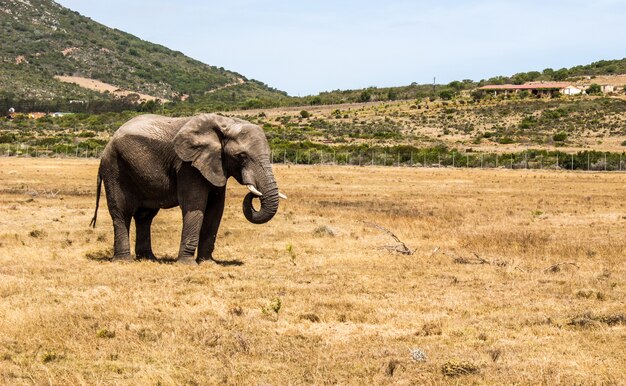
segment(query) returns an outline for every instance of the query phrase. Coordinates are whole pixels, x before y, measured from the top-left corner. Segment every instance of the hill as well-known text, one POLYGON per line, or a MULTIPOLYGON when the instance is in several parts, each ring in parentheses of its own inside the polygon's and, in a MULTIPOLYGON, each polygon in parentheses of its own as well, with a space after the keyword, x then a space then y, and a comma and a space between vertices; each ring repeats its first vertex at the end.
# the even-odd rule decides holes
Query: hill
POLYGON ((139 93, 163 100, 200 99, 208 103, 216 99, 226 105, 246 102, 241 98, 268 97, 278 100, 287 95, 260 82, 249 80, 243 75, 203 63, 160 45, 144 41, 130 34, 105 26, 49 0, 4 0, 0 6, 0 37, 3 43, 0 49, 0 100, 27 101, 32 105, 50 103, 63 104, 69 101, 114 100, 114 92, 103 93, 60 80, 57 76, 70 76, 102 82, 127 93, 139 93), (221 96, 227 91, 228 98, 221 96))

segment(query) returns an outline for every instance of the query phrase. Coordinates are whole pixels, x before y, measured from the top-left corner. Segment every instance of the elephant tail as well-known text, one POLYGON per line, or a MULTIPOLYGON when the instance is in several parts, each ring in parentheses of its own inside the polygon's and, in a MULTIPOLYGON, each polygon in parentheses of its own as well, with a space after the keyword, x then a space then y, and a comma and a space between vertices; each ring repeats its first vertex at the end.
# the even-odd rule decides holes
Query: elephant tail
POLYGON ((101 192, 102 179, 100 175, 100 171, 98 171, 97 181, 96 202, 95 210, 94 215, 90 223, 90 227, 91 227, 95 228, 96 226, 97 215, 98 211, 99 203, 101 192))

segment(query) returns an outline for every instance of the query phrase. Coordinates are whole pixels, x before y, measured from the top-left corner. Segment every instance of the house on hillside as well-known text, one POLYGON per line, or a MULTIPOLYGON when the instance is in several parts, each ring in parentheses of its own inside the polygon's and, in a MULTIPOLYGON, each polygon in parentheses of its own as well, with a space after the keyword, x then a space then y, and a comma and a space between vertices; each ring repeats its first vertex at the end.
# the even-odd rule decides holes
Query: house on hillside
POLYGON ((569 83, 559 82, 551 82, 549 83, 533 83, 518 85, 511 84, 497 85, 488 85, 480 87, 479 90, 483 90, 488 92, 492 92, 494 96, 501 94, 517 93, 523 91, 527 91, 534 95, 543 96, 550 96, 555 93, 559 93, 565 95, 575 95, 583 93, 583 90, 569 83))
POLYGON ((615 87, 614 85, 610 85, 606 84, 608 85, 600 85, 602 93, 611 93, 615 92, 615 87))

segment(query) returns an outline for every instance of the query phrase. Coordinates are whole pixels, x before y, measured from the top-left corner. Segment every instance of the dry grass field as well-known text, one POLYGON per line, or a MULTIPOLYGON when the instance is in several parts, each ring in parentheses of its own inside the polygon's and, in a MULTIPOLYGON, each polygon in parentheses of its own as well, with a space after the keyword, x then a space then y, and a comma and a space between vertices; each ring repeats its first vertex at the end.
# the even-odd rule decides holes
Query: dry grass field
MULTIPOLYGON (((97 160, 0 158, 0 384, 109 385, 163 384, 443 384, 625 384, 626 363, 626 175, 614 173, 582 173, 539 171, 279 166, 274 169, 281 188, 288 196, 271 222, 261 226, 248 223, 241 214, 241 201, 247 190, 232 181, 215 252, 221 263, 194 267, 142 262, 126 264, 109 262, 113 231, 104 200, 96 229, 88 227, 94 209, 97 160), (384 249, 396 241, 368 221, 391 230, 416 253, 405 255, 384 249)), ((172 257, 177 251, 181 221, 178 208, 161 212, 155 220, 153 239, 158 257, 172 257)))

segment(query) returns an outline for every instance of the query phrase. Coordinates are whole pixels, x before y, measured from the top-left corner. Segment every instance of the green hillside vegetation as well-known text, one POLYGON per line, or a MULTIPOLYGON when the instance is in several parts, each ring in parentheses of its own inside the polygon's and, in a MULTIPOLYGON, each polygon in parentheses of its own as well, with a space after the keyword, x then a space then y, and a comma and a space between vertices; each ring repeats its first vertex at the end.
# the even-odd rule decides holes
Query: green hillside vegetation
MULTIPOLYGON (((71 75, 95 79, 124 89, 147 94, 163 99, 175 100, 189 96, 210 105, 213 95, 206 92, 247 79, 242 75, 203 63, 160 45, 147 42, 127 33, 107 27, 49 0, 33 0, 27 1, 5 0, 0 7, 0 36, 3 42, 0 52, 0 99, 11 99, 15 105, 25 101, 32 103, 44 101, 61 105, 70 100, 111 100, 111 96, 97 93, 55 80, 54 75, 71 75)), ((259 82, 252 82, 245 89, 245 97, 270 96, 278 100, 286 94, 270 88, 259 82)), ((224 98, 226 106, 233 104, 224 98)), ((237 102, 244 97, 239 96, 237 102)))
MULTIPOLYGON (((505 98, 478 100, 467 98, 450 101, 405 101, 298 108, 283 108, 226 113, 255 123, 263 127, 269 140, 275 162, 397 165, 437 165, 474 167, 487 166, 539 167, 560 163, 561 167, 582 169, 587 168, 614 170, 620 169, 626 142, 626 101, 619 98, 579 96, 570 98, 540 99, 505 98)), ((11 120, 2 119, 2 129, 0 136, 0 154, 98 155, 114 131, 138 112, 99 114, 74 114, 58 118, 28 119, 21 117, 11 120)), ((165 110, 165 114, 178 115, 186 112, 165 110)))
POLYGON ((519 73, 509 76, 498 76, 485 80, 481 80, 477 85, 498 84, 522 84, 526 82, 539 81, 563 81, 569 78, 575 78, 585 76, 614 75, 619 74, 626 74, 626 58, 614 60, 603 60, 592 63, 588 65, 580 65, 569 68, 563 68, 556 70, 551 68, 547 68, 542 71, 532 71, 519 73))

